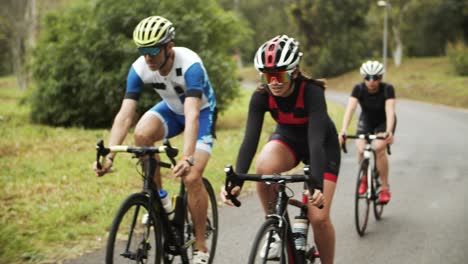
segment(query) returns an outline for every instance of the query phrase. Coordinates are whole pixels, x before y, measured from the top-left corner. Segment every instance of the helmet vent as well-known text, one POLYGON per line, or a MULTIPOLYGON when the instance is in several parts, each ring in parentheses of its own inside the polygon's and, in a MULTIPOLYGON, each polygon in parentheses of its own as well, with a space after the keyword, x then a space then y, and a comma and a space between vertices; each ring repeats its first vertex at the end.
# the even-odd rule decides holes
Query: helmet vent
POLYGON ((273 63, 273 58, 270 54, 267 58, 267 63, 269 64, 273 63))

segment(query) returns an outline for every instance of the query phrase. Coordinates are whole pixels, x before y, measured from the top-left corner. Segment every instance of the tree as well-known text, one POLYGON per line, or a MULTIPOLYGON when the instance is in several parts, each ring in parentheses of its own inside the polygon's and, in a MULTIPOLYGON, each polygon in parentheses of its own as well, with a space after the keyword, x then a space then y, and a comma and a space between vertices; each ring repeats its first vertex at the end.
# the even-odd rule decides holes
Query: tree
POLYGON ((445 55, 445 49, 448 42, 454 42, 457 40, 468 41, 468 2, 465 0, 412 0, 408 10, 407 20, 402 31, 404 36, 407 40, 406 51, 409 56, 441 56, 445 55))
MULTIPOLYGON (((224 12, 214 0, 197 1, 181 0, 162 1, 146 0, 131 2, 124 0, 104 0, 88 2, 84 5, 79 5, 65 12, 51 14, 46 17, 44 29, 39 38, 33 66, 33 73, 38 85, 31 98, 32 106, 31 117, 35 121, 52 125, 95 127, 109 127, 117 111, 124 94, 126 76, 131 64, 138 56, 136 48, 132 40, 133 29, 141 19, 154 14, 165 16, 174 23, 176 30, 176 45, 189 47, 199 53, 210 76, 217 98, 218 106, 222 111, 238 92, 235 64, 228 51, 245 38, 245 27, 232 12, 224 12)), ((153 91, 144 93, 139 105, 140 114, 159 100, 153 91)))
POLYGON ((293 0, 233 0, 221 0, 221 2, 226 9, 235 11, 243 20, 247 21, 249 26, 252 30, 253 33, 249 41, 242 42, 239 48, 242 53, 242 58, 249 66, 253 64, 253 59, 258 47, 263 43, 277 35, 285 34, 291 36, 295 34, 294 26, 288 21, 288 14, 287 9, 293 0))
POLYGON ((1 0, 0 4, 2 7, 0 10, 0 40, 3 34, 4 45, 8 48, 8 55, 4 55, 11 60, 11 64, 16 77, 18 86, 21 90, 27 88, 28 78, 28 73, 26 69, 27 57, 29 48, 34 46, 35 40, 34 36, 36 29, 36 0, 1 0))
POLYGON ((369 8, 368 1, 362 0, 350 0, 346 1, 332 0, 296 0, 291 9, 292 18, 298 28, 302 48, 305 54, 304 59, 305 64, 314 67, 310 70, 317 76, 324 77, 334 76, 355 68, 361 63, 362 59, 367 53, 368 49, 367 44, 367 26, 365 22, 366 15, 369 8))

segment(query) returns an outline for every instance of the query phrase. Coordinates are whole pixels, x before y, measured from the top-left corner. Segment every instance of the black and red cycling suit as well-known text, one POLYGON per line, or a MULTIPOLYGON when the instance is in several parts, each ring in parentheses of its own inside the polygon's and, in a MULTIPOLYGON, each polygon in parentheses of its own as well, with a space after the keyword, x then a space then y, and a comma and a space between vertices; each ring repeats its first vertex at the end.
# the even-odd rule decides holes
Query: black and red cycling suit
POLYGON ((300 77, 295 80, 295 89, 292 94, 286 97, 276 97, 265 91, 255 91, 251 97, 245 134, 237 157, 236 170, 241 173, 247 173, 257 149, 264 119, 265 112, 269 112, 277 123, 276 129, 269 140, 275 140, 287 146, 296 160, 296 164, 302 161, 310 165, 310 170, 312 178, 308 188, 314 187, 323 190, 323 178, 336 182, 340 165, 340 150, 335 126, 328 114, 324 93, 324 89, 311 80, 300 77))
MULTIPOLYGON (((386 100, 395 98, 395 94, 394 87, 390 84, 380 82, 377 92, 374 93, 370 93, 364 83, 357 84, 353 89, 351 96, 356 98, 358 100, 362 110, 359 119, 357 133, 360 134, 386 132, 386 115, 385 104, 386 100)), ((393 133, 395 132, 396 126, 396 115, 395 118, 395 122, 393 126, 393 133)))

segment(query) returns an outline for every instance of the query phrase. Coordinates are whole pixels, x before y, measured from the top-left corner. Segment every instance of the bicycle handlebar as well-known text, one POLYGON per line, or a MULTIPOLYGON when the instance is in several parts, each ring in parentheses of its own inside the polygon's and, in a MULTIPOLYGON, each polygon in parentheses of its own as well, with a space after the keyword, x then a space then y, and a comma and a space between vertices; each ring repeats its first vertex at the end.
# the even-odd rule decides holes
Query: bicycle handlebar
POLYGON ((104 147, 104 142, 101 138, 96 145, 96 154, 97 167, 101 170, 102 166, 100 162, 100 157, 104 157, 111 152, 126 152, 135 154, 138 157, 149 155, 153 155, 159 153, 165 153, 170 160, 173 165, 159 161, 160 166, 170 168, 177 163, 174 158, 178 155, 178 149, 171 146, 169 140, 165 139, 162 146, 154 147, 139 147, 119 145, 112 146, 108 147, 104 147))
MULTIPOLYGON (((250 174, 238 173, 234 172, 232 165, 227 165, 224 170, 226 174, 225 189, 227 193, 226 198, 232 201, 233 204, 237 207, 241 207, 241 202, 237 198, 237 197, 231 194, 232 189, 237 186, 240 186, 240 182, 245 180, 249 181, 264 182, 289 183, 300 182, 307 182, 310 177, 306 174, 294 174, 290 175, 272 174, 250 174)), ((308 167, 303 170, 308 171, 308 167)), ((323 205, 318 208, 322 209, 323 205)))
MULTIPOLYGON (((344 143, 341 146, 342 149, 344 153, 347 153, 346 142, 347 139, 364 139, 368 142, 370 143, 371 142, 374 140, 384 140, 387 138, 385 137, 378 136, 374 134, 358 134, 356 135, 343 135, 344 139, 344 143)), ((391 155, 390 144, 387 144, 386 147, 388 155, 391 155)))

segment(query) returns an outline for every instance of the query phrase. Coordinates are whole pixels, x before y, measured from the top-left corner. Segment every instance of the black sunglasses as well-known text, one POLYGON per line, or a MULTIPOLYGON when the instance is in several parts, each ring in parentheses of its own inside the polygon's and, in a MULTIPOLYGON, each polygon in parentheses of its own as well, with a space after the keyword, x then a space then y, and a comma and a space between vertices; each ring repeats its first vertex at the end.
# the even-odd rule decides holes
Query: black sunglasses
POLYGON ((161 51, 161 47, 159 46, 152 46, 150 47, 139 47, 138 50, 140 54, 140 55, 144 56, 148 55, 150 56, 154 56, 158 55, 161 51))
POLYGON ((366 75, 364 79, 368 81, 372 80, 376 81, 381 79, 382 76, 380 75, 366 75))

